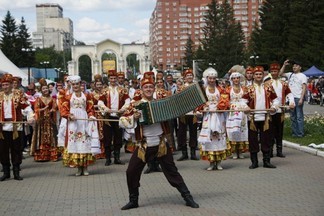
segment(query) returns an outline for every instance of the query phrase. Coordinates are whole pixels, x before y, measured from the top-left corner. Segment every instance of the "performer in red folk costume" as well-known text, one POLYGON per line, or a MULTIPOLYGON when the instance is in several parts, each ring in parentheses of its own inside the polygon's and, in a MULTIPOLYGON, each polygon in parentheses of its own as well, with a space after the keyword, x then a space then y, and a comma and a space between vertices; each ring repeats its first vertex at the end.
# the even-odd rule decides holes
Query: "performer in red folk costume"
POLYGON ((230 146, 227 146, 226 137, 226 131, 225 124, 226 120, 224 112, 215 112, 218 110, 225 110, 229 108, 229 96, 226 90, 217 85, 216 80, 218 74, 216 70, 210 67, 205 72, 207 80, 207 85, 205 90, 208 102, 204 105, 197 109, 205 111, 204 116, 202 122, 202 127, 201 132, 198 138, 198 141, 201 145, 201 159, 209 161, 210 165, 207 169, 208 171, 215 170, 222 170, 221 161, 226 159, 231 153, 230 150, 230 146))
POLYGON ((247 100, 242 98, 243 94, 246 92, 247 88, 241 85, 243 79, 243 75, 239 72, 233 71, 230 76, 230 80, 232 84, 227 90, 230 95, 230 109, 238 111, 230 112, 228 113, 228 117, 226 123, 226 129, 228 137, 229 142, 231 146, 231 150, 233 154, 233 159, 241 158, 242 159, 244 158, 243 153, 248 150, 248 117, 242 110, 249 109, 247 105, 247 100))
POLYGON ((271 132, 269 124, 270 124, 270 114, 274 115, 278 109, 279 102, 276 94, 271 84, 263 82, 264 74, 264 70, 262 66, 256 66, 254 69, 254 80, 253 85, 249 86, 246 93, 241 97, 248 101, 248 105, 250 109, 254 110, 250 117, 248 124, 249 126, 248 136, 250 156, 252 164, 249 168, 254 169, 258 167, 258 157, 257 155, 260 150, 260 144, 263 155, 263 167, 268 168, 275 168, 277 167, 270 163, 271 132))
POLYGON ((3 175, 0 179, 0 181, 10 178, 10 169, 11 163, 13 167, 14 180, 24 180, 20 175, 20 165, 22 162, 21 145, 23 133, 23 126, 22 122, 23 118, 23 115, 27 116, 27 120, 30 124, 34 124, 34 114, 29 104, 27 99, 21 90, 12 89, 12 84, 13 76, 10 74, 4 74, 1 79, 1 84, 2 90, 0 93, 0 119, 1 123, 0 128, 0 159, 3 169, 3 175))
POLYGON ((34 129, 32 142, 31 149, 31 155, 33 155, 35 161, 58 161, 57 140, 56 113, 57 106, 56 103, 56 99, 52 98, 50 94, 48 86, 45 79, 43 78, 39 80, 42 95, 36 99, 36 101, 34 104, 35 115, 36 123, 34 129))
MULTIPOLYGON (((127 106, 129 105, 130 101, 128 94, 128 90, 123 87, 118 85, 117 80, 118 76, 115 70, 108 70, 109 78, 109 86, 105 93, 105 101, 98 100, 98 106, 99 110, 108 118, 118 120, 123 113, 127 106)), ((120 152, 122 145, 123 138, 122 136, 123 130, 118 126, 118 122, 112 122, 107 122, 103 125, 104 137, 105 146, 106 160, 105 166, 109 166, 111 163, 111 156, 112 150, 114 155, 114 164, 119 164, 123 165, 124 164, 120 159, 120 152)))
MULTIPOLYGON (((166 144, 165 135, 169 134, 168 122, 156 123, 149 125, 139 125, 137 121, 141 117, 141 113, 136 111, 135 104, 131 104, 125 112, 123 117, 120 118, 119 125, 124 128, 135 128, 135 134, 137 142, 139 145, 134 152, 131 158, 126 172, 127 178, 127 182, 129 193, 129 203, 122 207, 121 210, 126 210, 138 207, 138 202, 140 182, 141 173, 144 168, 146 163, 152 161, 156 156, 161 166, 162 170, 168 181, 173 187, 177 188, 186 202, 186 205, 195 208, 199 208, 199 206, 193 199, 182 177, 179 173, 175 165, 170 147, 166 144)), ((154 100, 153 96, 155 89, 155 87, 153 79, 144 79, 141 81, 142 97, 141 102, 143 103, 154 100)))
POLYGON ((72 93, 65 96, 61 109, 61 117, 67 119, 67 131, 65 135, 66 136, 65 150, 63 156, 63 165, 71 167, 77 167, 78 169, 76 176, 84 175, 88 177, 89 173, 87 167, 95 161, 95 155, 100 153, 100 147, 98 131, 96 119, 94 113, 93 101, 90 94, 84 94, 81 90, 81 78, 78 76, 71 76, 70 81, 72 85, 72 93))

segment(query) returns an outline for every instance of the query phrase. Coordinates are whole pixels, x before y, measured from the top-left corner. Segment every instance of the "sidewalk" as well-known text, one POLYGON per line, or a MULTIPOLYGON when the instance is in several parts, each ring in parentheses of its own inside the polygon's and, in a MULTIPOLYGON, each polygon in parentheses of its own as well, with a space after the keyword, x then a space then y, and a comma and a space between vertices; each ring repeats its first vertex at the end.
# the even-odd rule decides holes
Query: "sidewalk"
MULTIPOLYGON (((155 173, 142 175, 140 193, 139 208, 127 211, 120 211, 121 206, 128 202, 128 193, 126 185, 126 177, 125 172, 128 165, 112 165, 108 167, 104 166, 104 160, 98 160, 96 164, 89 169, 91 175, 87 177, 74 177, 75 169, 62 167, 62 161, 57 162, 37 163, 30 156, 23 161, 21 174, 24 179, 23 181, 16 181, 12 179, 0 182, 0 214, 4 216, 16 216, 25 215, 38 216, 94 215, 125 215, 129 216, 134 215, 174 216, 178 215, 195 216, 201 215, 206 216, 237 216, 267 215, 302 216, 308 215, 321 216, 324 211, 324 159, 292 148, 284 147, 285 158, 273 157, 272 162, 278 169, 267 169, 262 167, 262 158, 259 152, 259 162, 260 168, 249 170, 250 161, 248 158, 235 160, 229 159, 223 162, 224 171, 204 171, 209 164, 205 161, 190 161, 176 162, 178 168, 200 208, 195 210, 186 206, 178 191, 170 186, 162 173, 155 173)), ((127 162, 131 154, 122 154, 122 159, 127 162)), ((174 156, 175 160, 180 156, 179 152, 174 156)))

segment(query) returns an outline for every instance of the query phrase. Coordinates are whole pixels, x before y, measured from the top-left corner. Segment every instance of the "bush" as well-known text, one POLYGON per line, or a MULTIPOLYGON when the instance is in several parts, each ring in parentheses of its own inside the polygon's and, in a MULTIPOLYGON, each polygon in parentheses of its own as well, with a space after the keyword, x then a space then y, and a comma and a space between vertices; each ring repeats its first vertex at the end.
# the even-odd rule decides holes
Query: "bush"
POLYGON ((324 116, 316 112, 315 113, 314 115, 308 115, 304 117, 304 126, 305 136, 301 138, 293 137, 292 138, 291 124, 290 117, 286 116, 285 120, 284 131, 283 139, 292 142, 307 146, 312 143, 319 144, 320 144, 324 143, 324 116))

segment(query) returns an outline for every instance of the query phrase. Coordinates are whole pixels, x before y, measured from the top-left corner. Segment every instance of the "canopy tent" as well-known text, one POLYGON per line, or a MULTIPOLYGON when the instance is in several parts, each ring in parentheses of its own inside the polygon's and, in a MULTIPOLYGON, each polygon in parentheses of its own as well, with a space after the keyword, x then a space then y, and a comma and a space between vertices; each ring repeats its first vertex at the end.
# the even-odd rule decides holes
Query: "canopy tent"
POLYGON ((324 72, 320 70, 314 66, 313 66, 307 70, 303 72, 307 77, 310 77, 314 76, 316 77, 320 76, 324 76, 324 72))
POLYGON ((28 75, 26 74, 21 70, 5 56, 3 52, 0 49, 0 68, 1 74, 8 73, 12 74, 13 76, 17 76, 22 78, 22 84, 23 86, 27 86, 28 84, 28 75))

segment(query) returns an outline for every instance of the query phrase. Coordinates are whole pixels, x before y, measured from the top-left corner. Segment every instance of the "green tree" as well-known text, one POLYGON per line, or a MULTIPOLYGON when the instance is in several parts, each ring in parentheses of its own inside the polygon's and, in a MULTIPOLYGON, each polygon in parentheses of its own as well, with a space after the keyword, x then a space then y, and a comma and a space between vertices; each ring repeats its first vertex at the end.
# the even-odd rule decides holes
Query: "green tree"
POLYGON ((236 64, 241 64, 244 58, 244 35, 240 23, 236 22, 234 18, 233 10, 227 0, 222 4, 219 5, 215 0, 211 0, 213 1, 208 5, 209 9, 205 17, 206 25, 203 29, 204 35, 205 35, 202 41, 204 52, 204 61, 203 67, 207 68, 206 67, 210 64, 214 66, 219 73, 221 77, 226 74, 231 67, 236 64))
POLYGON ((21 21, 21 22, 18 27, 17 38, 17 55, 19 55, 19 58, 17 64, 18 67, 22 67, 33 66, 34 64, 34 56, 33 52, 22 52, 22 50, 23 48, 28 49, 32 49, 31 35, 29 33, 25 23, 25 20, 22 16, 21 21))
POLYGON ((261 28, 254 30, 250 41, 249 52, 258 54, 262 63, 268 64, 274 61, 283 62, 286 58, 295 59, 301 61, 305 69, 313 65, 324 68, 324 47, 323 43, 324 29, 324 1, 308 0, 283 1, 281 0, 268 0, 263 3, 259 13, 260 15, 261 28))
POLYGON ((89 56, 85 55, 82 55, 79 59, 79 75, 81 78, 83 80, 87 82, 91 82, 92 78, 91 60, 89 56))
POLYGON ((311 65, 315 65, 323 70, 324 70, 324 45, 323 41, 324 35, 324 3, 323 1, 313 0, 308 0, 306 8, 309 9, 310 13, 309 16, 311 16, 310 21, 309 31, 311 34, 309 35, 308 42, 305 46, 305 52, 311 65))
POLYGON ((185 64, 182 66, 185 66, 191 68, 192 68, 193 64, 194 54, 194 46, 192 38, 191 40, 191 35, 188 35, 187 44, 186 42, 185 51, 185 55, 184 60, 183 58, 185 64))
POLYGON ((11 15, 11 14, 8 10, 7 13, 4 19, 0 28, 0 34, 1 32, 0 41, 0 46, 3 53, 15 64, 17 64, 19 58, 17 54, 17 31, 18 27, 17 27, 15 19, 11 15))
POLYGON ((40 49, 41 48, 37 48, 35 54, 35 66, 38 67, 42 68, 43 66, 41 63, 41 62, 48 61, 49 63, 48 67, 55 68, 59 68, 66 72, 66 65, 65 65, 70 59, 71 61, 71 52, 70 50, 60 51, 56 51, 53 45, 52 47, 40 49))

